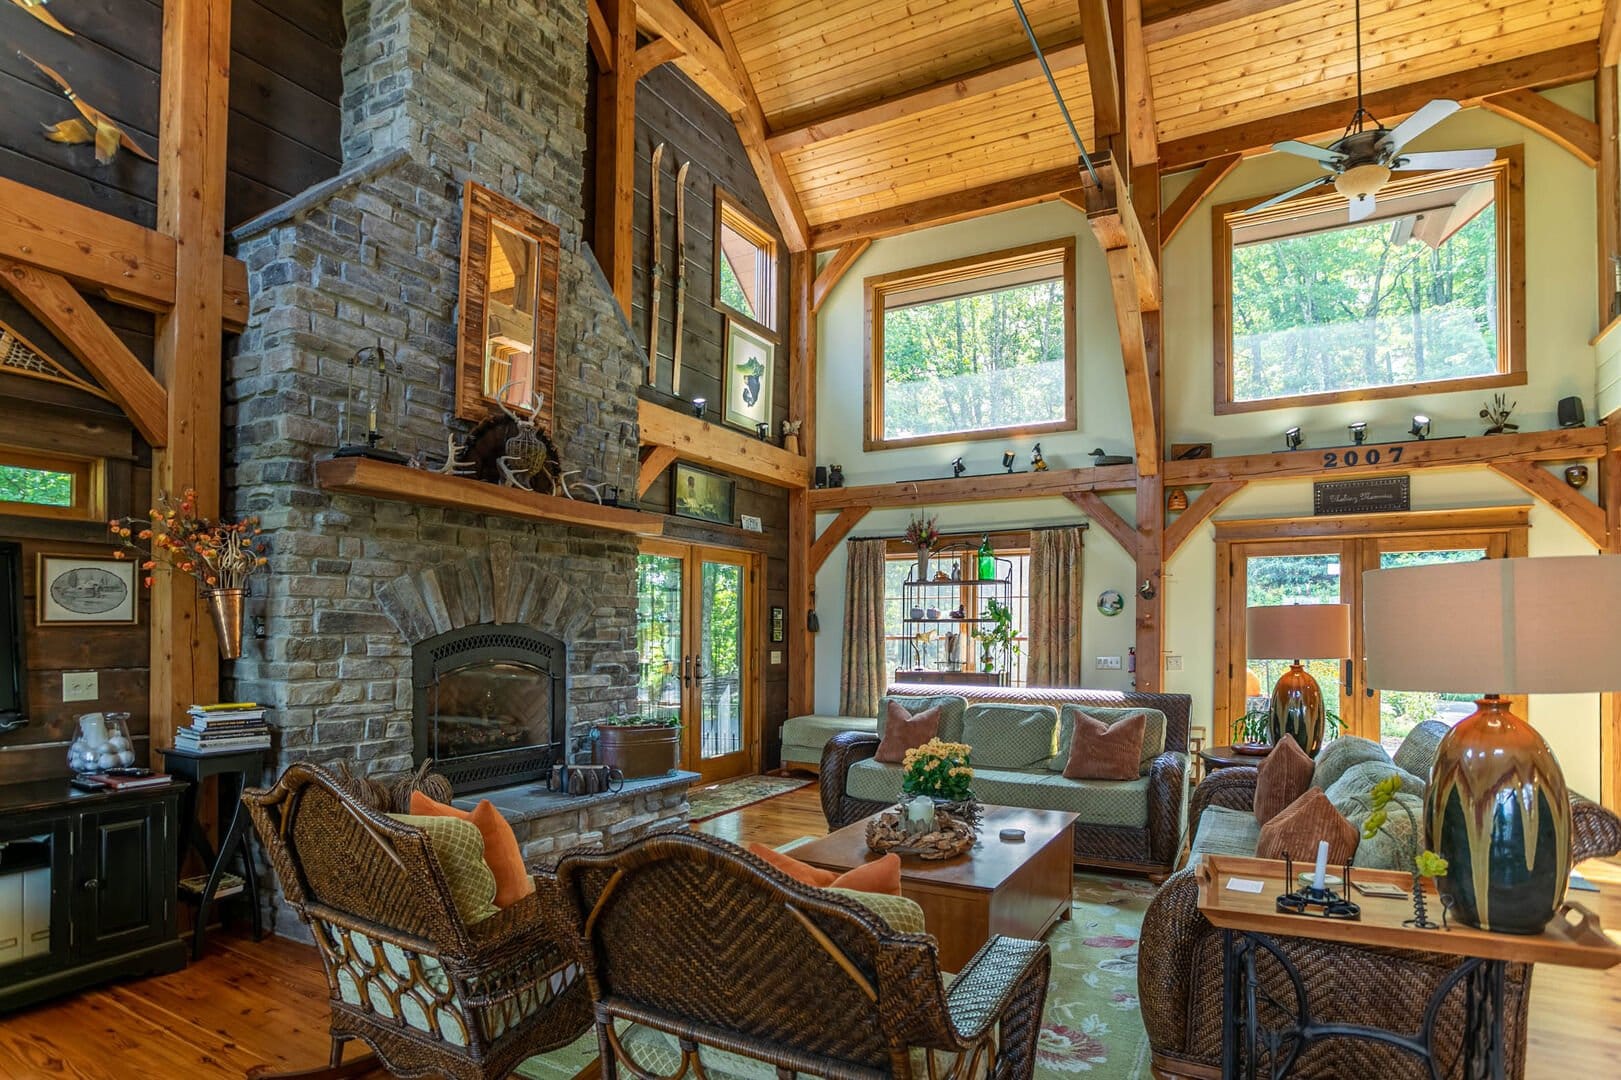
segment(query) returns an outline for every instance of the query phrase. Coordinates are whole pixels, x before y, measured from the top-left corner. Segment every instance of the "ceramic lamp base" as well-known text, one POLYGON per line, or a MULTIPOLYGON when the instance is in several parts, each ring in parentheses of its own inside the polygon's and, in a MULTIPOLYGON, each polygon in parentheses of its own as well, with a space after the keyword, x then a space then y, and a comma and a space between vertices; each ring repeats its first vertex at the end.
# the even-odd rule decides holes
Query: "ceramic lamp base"
POLYGON ((1308 755, 1315 756, 1321 748, 1326 720, 1325 708, 1318 682, 1297 660, 1279 679, 1272 692, 1272 740, 1275 745, 1285 734, 1294 737, 1308 755))

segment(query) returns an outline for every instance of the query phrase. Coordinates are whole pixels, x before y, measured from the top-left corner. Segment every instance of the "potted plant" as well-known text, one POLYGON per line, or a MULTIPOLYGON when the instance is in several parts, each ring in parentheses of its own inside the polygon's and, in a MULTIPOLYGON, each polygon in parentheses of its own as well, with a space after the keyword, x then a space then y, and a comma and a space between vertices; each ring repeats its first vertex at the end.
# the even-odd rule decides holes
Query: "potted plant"
POLYGON ((970 761, 971 748, 965 744, 948 742, 935 738, 920 746, 906 751, 903 760, 903 796, 907 801, 907 816, 910 821, 913 814, 912 802, 925 800, 929 806, 918 815, 932 826, 935 809, 964 821, 976 831, 981 821, 981 808, 971 789, 974 774, 970 761))
POLYGON ((616 768, 627 779, 667 775, 677 769, 680 761, 680 722, 675 719, 631 715, 609 717, 596 722, 591 733, 595 763, 616 768))
POLYGON ((937 527, 937 519, 932 516, 926 517, 919 515, 910 522, 904 535, 904 540, 917 550, 917 581, 928 582, 930 557, 939 544, 942 536, 937 527))
POLYGON ((1020 653, 1020 647, 1015 640, 1019 631, 1013 626, 1013 616, 1010 608, 993 597, 987 600, 983 619, 988 621, 972 632, 981 644, 981 662, 983 672, 994 672, 996 660, 993 650, 999 649, 1011 656, 1020 653))
POLYGON ((1411 888, 1414 906, 1414 917, 1403 924, 1425 929, 1437 928, 1437 924, 1428 918, 1423 883, 1423 878, 1437 878, 1445 874, 1449 868, 1447 860, 1430 850, 1419 848, 1419 823, 1409 808, 1395 798, 1401 786, 1400 776, 1390 776, 1371 788, 1370 799, 1373 811, 1364 823, 1363 839, 1372 840, 1381 830, 1410 856, 1413 867, 1411 888), (1392 804, 1404 814, 1408 828, 1405 836, 1388 828, 1389 810, 1392 804))

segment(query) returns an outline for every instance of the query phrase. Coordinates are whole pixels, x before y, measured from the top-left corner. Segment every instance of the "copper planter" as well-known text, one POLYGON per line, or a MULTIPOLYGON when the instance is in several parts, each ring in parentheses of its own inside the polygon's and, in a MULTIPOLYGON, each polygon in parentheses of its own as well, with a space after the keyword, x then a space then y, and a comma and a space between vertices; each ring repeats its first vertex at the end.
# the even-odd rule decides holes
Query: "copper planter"
POLYGON ((246 588, 208 590, 203 593, 214 623, 221 658, 229 660, 240 659, 243 649, 243 629, 246 588))

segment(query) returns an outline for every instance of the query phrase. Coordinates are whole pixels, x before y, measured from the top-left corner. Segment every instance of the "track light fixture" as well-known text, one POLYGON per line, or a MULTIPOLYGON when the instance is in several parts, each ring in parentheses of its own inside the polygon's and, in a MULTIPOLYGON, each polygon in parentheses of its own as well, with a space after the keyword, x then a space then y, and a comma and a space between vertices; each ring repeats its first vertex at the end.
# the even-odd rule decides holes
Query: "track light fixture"
POLYGON ((1361 445, 1365 443, 1367 435, 1367 422, 1359 420, 1348 425, 1354 444, 1361 445))
POLYGON ((1431 421, 1428 416, 1421 414, 1415 414, 1411 420, 1410 434, 1419 441, 1427 438, 1431 431, 1431 421))
POLYGON ((702 418, 707 404, 707 399, 703 397, 696 397, 691 400, 692 413, 696 417, 702 418))
POLYGON ((1303 439, 1302 430, 1298 425, 1287 429, 1284 434, 1286 449, 1291 450, 1297 449, 1302 445, 1303 439))

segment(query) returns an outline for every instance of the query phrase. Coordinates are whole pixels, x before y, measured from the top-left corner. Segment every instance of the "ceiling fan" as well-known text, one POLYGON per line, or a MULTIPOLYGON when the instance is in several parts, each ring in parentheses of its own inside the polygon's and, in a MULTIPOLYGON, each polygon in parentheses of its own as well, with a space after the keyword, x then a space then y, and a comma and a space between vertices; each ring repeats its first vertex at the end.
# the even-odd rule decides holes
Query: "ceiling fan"
POLYGON ((1360 0, 1355 1, 1357 108, 1341 137, 1326 147, 1291 139, 1273 144, 1274 150, 1315 160, 1327 174, 1250 207, 1243 213, 1254 213, 1329 183, 1349 201, 1349 221, 1356 222, 1367 218, 1375 211, 1377 194, 1389 181, 1393 172, 1479 168, 1491 163, 1498 155, 1491 149, 1402 154, 1403 146, 1460 109, 1457 101, 1438 99, 1430 101, 1392 129, 1387 129, 1364 107, 1360 31, 1360 0))

